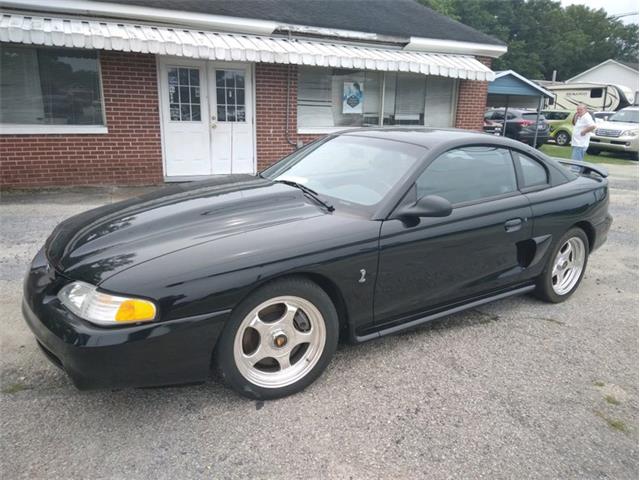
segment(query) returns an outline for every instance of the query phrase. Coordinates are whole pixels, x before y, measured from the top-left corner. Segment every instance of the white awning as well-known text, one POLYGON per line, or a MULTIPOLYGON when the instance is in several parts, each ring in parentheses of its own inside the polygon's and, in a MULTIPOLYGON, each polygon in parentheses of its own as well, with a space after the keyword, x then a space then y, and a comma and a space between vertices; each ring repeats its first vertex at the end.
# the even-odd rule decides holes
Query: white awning
POLYGON ((0 12, 0 41, 36 45, 146 53, 213 60, 259 62, 385 71, 411 72, 455 78, 486 81, 492 81, 495 76, 493 71, 471 56, 420 52, 298 39, 223 33, 110 21, 52 17, 41 17, 5 12, 0 12))

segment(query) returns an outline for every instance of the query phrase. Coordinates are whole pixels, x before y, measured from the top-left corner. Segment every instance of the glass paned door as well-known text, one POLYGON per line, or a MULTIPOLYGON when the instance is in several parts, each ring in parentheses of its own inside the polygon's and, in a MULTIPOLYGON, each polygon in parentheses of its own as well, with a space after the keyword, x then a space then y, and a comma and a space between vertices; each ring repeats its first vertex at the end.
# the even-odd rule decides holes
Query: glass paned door
POLYGON ((211 97, 215 103, 211 105, 212 117, 212 156, 214 173, 254 173, 255 169, 254 161, 252 109, 251 65, 241 64, 212 63, 209 70, 210 74, 211 97))
POLYGON ((160 62, 160 87, 163 128, 163 145, 165 165, 165 174, 169 177, 187 176, 192 177, 212 175, 209 119, 209 109, 206 89, 202 89, 201 85, 206 85, 206 62, 177 61, 163 58, 160 62))
POLYGON ((218 174, 255 173, 252 70, 252 64, 204 61, 160 57, 161 99, 163 130, 163 146, 165 165, 166 177, 198 177, 218 174))

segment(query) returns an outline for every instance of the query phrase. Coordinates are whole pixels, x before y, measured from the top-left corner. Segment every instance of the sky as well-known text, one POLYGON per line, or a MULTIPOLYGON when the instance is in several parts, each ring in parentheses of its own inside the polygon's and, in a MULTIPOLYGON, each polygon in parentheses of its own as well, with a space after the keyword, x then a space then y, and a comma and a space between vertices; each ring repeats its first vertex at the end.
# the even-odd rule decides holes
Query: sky
POLYGON ((635 16, 627 16, 620 19, 624 24, 634 23, 638 24, 639 20, 638 14, 639 6, 638 0, 560 0, 561 4, 564 6, 575 4, 579 4, 598 9, 603 7, 609 15, 621 14, 624 13, 635 12, 635 16))

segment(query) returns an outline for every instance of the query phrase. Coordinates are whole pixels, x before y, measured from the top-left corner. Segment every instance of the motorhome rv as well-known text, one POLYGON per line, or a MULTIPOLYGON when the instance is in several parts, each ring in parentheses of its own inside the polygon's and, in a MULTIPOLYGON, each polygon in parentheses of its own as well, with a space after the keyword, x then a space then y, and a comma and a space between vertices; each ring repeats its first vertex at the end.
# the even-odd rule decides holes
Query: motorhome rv
POLYGON ((582 83, 567 83, 561 84, 544 85, 546 89, 555 94, 555 98, 547 101, 547 109, 570 110, 574 110, 577 104, 585 104, 590 111, 617 111, 634 103, 634 93, 627 87, 614 84, 582 83))

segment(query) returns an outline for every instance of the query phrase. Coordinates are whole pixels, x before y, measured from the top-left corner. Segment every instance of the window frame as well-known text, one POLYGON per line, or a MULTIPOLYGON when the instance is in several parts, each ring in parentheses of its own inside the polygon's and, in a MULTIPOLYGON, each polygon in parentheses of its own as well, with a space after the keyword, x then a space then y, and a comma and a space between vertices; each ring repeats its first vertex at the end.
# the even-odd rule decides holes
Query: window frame
MULTIPOLYGON (((449 148, 441 152, 435 157, 416 174, 414 180, 409 187, 403 199, 410 194, 412 190, 416 193, 416 202, 419 198, 417 196, 417 181, 434 162, 438 158, 453 150, 458 150, 468 148, 482 147, 489 148, 499 148, 507 151, 511 160, 511 165, 514 171, 516 182, 516 189, 512 192, 484 197, 475 200, 471 200, 463 202, 452 203, 452 208, 454 209, 477 205, 503 199, 514 197, 522 194, 521 187, 512 150, 512 149, 506 146, 487 144, 470 144, 472 145, 457 146, 449 148)), ((403 202, 400 202, 396 209, 401 206, 403 202)), ((548 171, 547 176, 548 179, 548 171)))
MULTIPOLYGON (((430 128, 426 126, 427 99, 426 90, 428 88, 428 75, 413 72, 385 71, 378 71, 382 75, 382 79, 380 87, 382 94, 380 100, 379 125, 368 128, 376 128, 380 127, 389 128, 400 128, 423 127, 430 128), (416 125, 383 125, 384 117, 384 93, 386 85, 388 73, 410 73, 424 76, 427 87, 425 87, 424 106, 424 123, 416 125)), ((356 128, 367 128, 362 126, 347 126, 303 127, 299 126, 296 121, 297 134, 305 135, 306 134, 333 134, 356 128)), ((447 128, 454 128, 457 114, 457 107, 459 91, 459 79, 455 78, 450 78, 454 83, 453 92, 451 98, 451 120, 452 126, 447 128)), ((295 109, 296 107, 296 118, 298 115, 298 105, 296 100, 295 109)), ((327 70, 331 70, 324 67, 317 67, 318 69, 327 70)), ((359 71, 357 68, 352 70, 359 71)), ((311 68, 315 67, 307 66, 311 68)))
MULTIPOLYGON (((102 124, 86 125, 37 124, 0 123, 0 135, 13 135, 17 134, 26 135, 57 134, 108 134, 108 129, 101 62, 101 51, 97 49, 92 49, 96 54, 98 77, 98 83, 101 105, 102 124)), ((51 50, 63 48, 70 50, 84 50, 86 49, 58 47, 35 45, 25 45, 9 43, 12 47, 38 49, 42 50, 44 49, 51 50)))
POLYGON ((550 181, 551 177, 549 169, 546 164, 533 156, 516 149, 510 148, 511 157, 516 173, 518 189, 523 194, 544 190, 551 187, 550 181), (522 155, 538 164, 538 165, 542 166, 546 174, 546 182, 539 184, 525 187, 524 176, 520 163, 516 155, 522 155))

